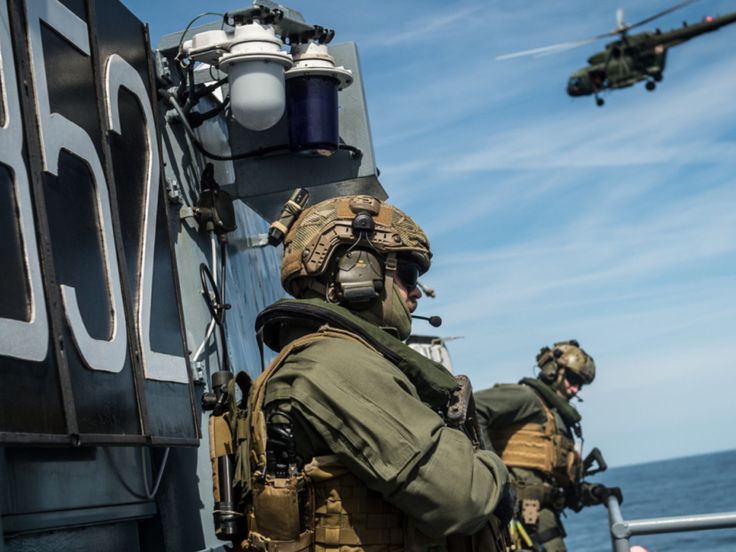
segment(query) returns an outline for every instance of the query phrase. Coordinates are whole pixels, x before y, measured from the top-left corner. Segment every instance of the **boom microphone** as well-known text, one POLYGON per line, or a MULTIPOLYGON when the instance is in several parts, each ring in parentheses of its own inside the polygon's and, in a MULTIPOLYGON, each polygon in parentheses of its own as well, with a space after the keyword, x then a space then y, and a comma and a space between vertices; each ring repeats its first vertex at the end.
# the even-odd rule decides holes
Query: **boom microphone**
POLYGON ((436 327, 440 327, 442 323, 442 320, 440 316, 436 316, 427 317, 416 315, 412 315, 412 318, 418 319, 425 320, 429 322, 431 326, 436 327))

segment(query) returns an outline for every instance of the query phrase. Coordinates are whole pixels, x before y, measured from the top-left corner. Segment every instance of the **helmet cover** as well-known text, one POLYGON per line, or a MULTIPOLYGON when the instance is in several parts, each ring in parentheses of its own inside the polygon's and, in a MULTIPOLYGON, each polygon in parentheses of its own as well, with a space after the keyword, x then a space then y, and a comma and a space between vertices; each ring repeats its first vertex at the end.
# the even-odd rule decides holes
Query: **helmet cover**
POLYGON ((291 227, 284 240, 284 255, 281 266, 281 281, 285 290, 298 297, 301 288, 294 284, 305 279, 320 278, 334 265, 335 253, 341 249, 345 250, 364 239, 367 246, 384 255, 394 252, 400 258, 407 258, 418 265, 422 274, 429 269, 432 256, 428 239, 422 229, 408 216, 397 208, 368 195, 355 195, 328 199, 304 210, 291 227), (352 224, 358 215, 369 216, 373 224, 362 219, 360 226, 352 224))
POLYGON ((574 340, 555 343, 552 353, 558 366, 562 367, 571 371, 581 377, 586 384, 591 384, 595 377, 596 367, 593 358, 580 347, 578 342, 574 340))

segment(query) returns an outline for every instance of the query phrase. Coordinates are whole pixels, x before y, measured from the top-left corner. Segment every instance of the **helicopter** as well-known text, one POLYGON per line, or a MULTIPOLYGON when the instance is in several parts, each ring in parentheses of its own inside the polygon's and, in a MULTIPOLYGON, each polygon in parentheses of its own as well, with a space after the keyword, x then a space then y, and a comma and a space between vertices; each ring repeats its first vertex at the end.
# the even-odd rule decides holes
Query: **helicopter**
POLYGON ((605 103, 600 93, 604 91, 629 87, 641 81, 646 81, 645 88, 650 92, 656 90, 656 84, 662 80, 668 50, 697 36, 717 30, 736 21, 736 11, 719 17, 706 17, 700 22, 691 24, 684 22, 682 27, 664 32, 659 30, 629 34, 631 30, 640 27, 697 0, 686 0, 631 25, 625 23, 622 9, 617 10, 617 24, 615 30, 589 38, 498 56, 497 61, 525 56, 540 56, 552 54, 614 36, 619 37, 606 45, 604 50, 589 57, 587 66, 570 75, 566 89, 568 95, 572 97, 587 96, 593 95, 597 106, 602 107, 605 103))

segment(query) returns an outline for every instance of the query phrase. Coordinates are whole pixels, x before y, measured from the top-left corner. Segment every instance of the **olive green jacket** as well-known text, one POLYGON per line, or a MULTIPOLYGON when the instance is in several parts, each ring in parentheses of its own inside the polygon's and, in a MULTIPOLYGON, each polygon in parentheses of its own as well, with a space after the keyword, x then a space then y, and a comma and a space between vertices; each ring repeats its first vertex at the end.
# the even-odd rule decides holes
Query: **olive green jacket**
MULTIPOLYGON (((498 384, 492 388, 475 393, 476 408, 479 422, 487 447, 491 448, 490 430, 494 428, 503 428, 514 424, 533 423, 545 424, 546 420, 543 404, 543 399, 531 386, 522 383, 518 384, 498 384)), ((576 511, 585 506, 601 503, 591 493, 594 484, 581 481, 566 490, 566 505, 576 511)), ((515 468, 510 471, 516 479, 522 478, 528 483, 538 483, 545 482, 556 485, 550 474, 544 474, 535 470, 515 468)), ((548 404, 555 416, 556 426, 562 429, 568 437, 573 437, 570 429, 554 405, 548 404)))
MULTIPOLYGON (((267 385, 265 407, 267 416, 276 413, 287 416, 294 427, 297 452, 305 462, 314 456, 333 454, 371 489, 405 513, 415 528, 431 539, 440 539, 452 533, 473 534, 486 523, 508 485, 508 472, 499 458, 491 452, 475 449, 463 432, 445 426, 441 417, 422 402, 413 383, 404 373, 378 353, 359 343, 336 338, 327 338, 289 355, 267 385)), ((309 330, 289 327, 281 346, 309 330)))

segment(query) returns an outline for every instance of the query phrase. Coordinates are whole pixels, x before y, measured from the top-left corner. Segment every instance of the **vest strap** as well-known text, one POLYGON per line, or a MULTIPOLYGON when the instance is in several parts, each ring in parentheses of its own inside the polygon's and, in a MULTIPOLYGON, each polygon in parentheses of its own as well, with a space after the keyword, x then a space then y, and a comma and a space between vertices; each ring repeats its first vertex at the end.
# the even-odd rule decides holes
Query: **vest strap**
POLYGON ((249 538, 250 550, 260 552, 298 552, 310 550, 313 535, 310 530, 302 532, 297 539, 285 541, 280 541, 271 539, 254 531, 250 531, 249 538))

